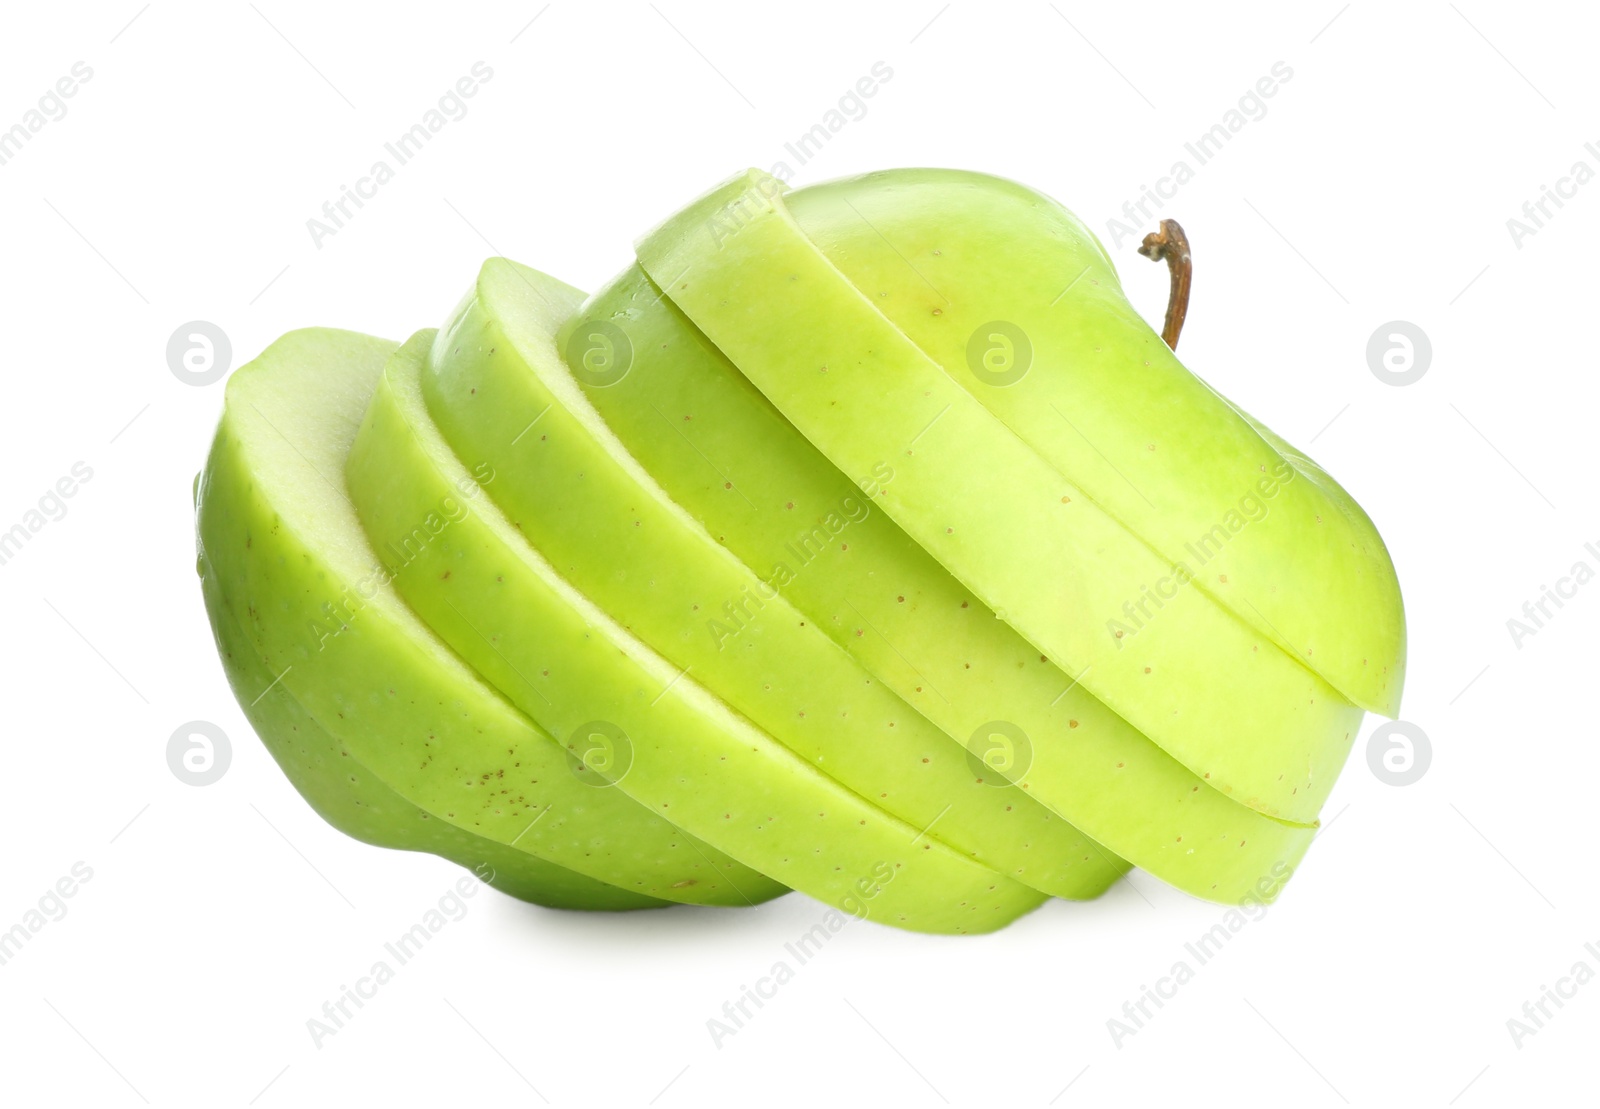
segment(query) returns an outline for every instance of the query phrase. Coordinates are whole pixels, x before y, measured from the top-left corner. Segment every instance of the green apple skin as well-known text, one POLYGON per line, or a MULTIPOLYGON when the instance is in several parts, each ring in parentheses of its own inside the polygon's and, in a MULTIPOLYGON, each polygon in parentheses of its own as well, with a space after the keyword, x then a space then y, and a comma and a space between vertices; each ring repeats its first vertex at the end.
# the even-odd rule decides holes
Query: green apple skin
POLYGON ((767 175, 752 170, 704 196, 639 242, 639 262, 675 303, 816 446, 859 485, 892 459, 896 477, 880 490, 878 505, 996 613, 1098 698, 1200 777, 1247 806, 1294 823, 1312 823, 1345 760, 1362 713, 1319 677, 1198 590, 1182 588, 1141 634, 1118 638, 1107 633, 1107 618, 1175 568, 1103 510, 923 354, 827 261, 795 225, 767 175))
MULTIPOLYGON (((575 314, 583 295, 536 271, 499 258, 486 262, 471 295, 437 337, 422 376, 422 391, 432 422, 457 457, 491 466, 497 478, 484 491, 567 582, 663 657, 779 742, 883 810, 1006 876, 1053 896, 1079 900, 1100 895, 1128 867, 1025 792, 1000 790, 973 776, 964 747, 927 720, 780 594, 764 597, 763 580, 672 501, 608 430, 568 371, 555 344, 556 331, 575 314)), ((674 430, 657 422, 657 434, 676 437, 674 430)), ((793 521, 777 514, 773 531, 793 521)))
MULTIPOLYGON (((673 822, 771 878, 844 910, 915 931, 975 932, 995 929, 1038 906, 1045 897, 942 845, 847 790, 735 714, 690 676, 655 654, 564 580, 487 498, 478 498, 403 566, 393 566, 395 586, 421 616, 535 720, 556 736, 576 735, 599 720, 629 736, 632 754, 613 785, 673 822)), ((345 475, 361 520, 376 548, 387 551, 390 537, 405 534, 469 475, 427 416, 419 378, 435 333, 422 331, 398 351, 379 385, 348 458, 345 475)))
MULTIPOLYGON (((1398 712, 1405 665, 1405 625, 1398 581, 1383 541, 1360 506, 1297 450, 1284 451, 1254 423, 1187 369, 1127 301, 1112 265, 1091 232, 1059 204, 1023 185, 975 172, 916 169, 875 173, 797 190, 783 199, 796 224, 845 277, 947 374, 1099 505, 1172 562, 1187 564, 1199 589, 1312 669, 1355 705, 1392 717, 1398 712), (1031 343, 1031 364, 1017 381, 998 387, 970 370, 968 350, 974 331, 997 319, 1018 327, 1031 343)), ((1161 619, 1156 597, 1122 622, 1161 619)))
MULTIPOLYGON (((228 599, 254 649, 287 691, 333 734, 347 756, 409 803, 462 830, 518 849, 632 893, 697 904, 740 905, 777 896, 782 889, 612 789, 594 789, 573 776, 561 745, 537 728, 468 668, 411 612, 389 584, 347 497, 341 468, 366 406, 395 343, 347 332, 315 329, 286 334, 228 382, 225 410, 196 493, 200 552, 216 578, 214 596, 228 599)), ((448 510, 434 502, 435 521, 448 510)))
MULTIPOLYGON (((633 352, 630 370, 610 384, 581 386, 608 426, 671 498, 768 582, 779 582, 785 599, 949 735, 966 740, 994 717, 1003 717, 1031 739, 1032 759, 1005 777, 1131 863, 1194 895, 1228 903, 1273 895, 1300 860, 1317 828, 1276 821, 1213 790, 1049 663, 872 504, 880 488, 897 480, 892 465, 875 474, 867 489, 858 488, 812 446, 634 265, 589 300, 558 340, 602 322, 621 328, 633 352)), ((502 397, 505 407, 527 410, 502 397)))
POLYGON ((600 911, 629 910, 667 906, 670 902, 623 890, 443 822, 402 798, 358 762, 285 690, 257 654, 219 587, 217 575, 202 563, 202 578, 211 625, 226 676, 250 724, 290 782, 318 815, 339 831, 365 843, 388 848, 431 853, 465 866, 488 884, 518 898, 551 908, 600 911))

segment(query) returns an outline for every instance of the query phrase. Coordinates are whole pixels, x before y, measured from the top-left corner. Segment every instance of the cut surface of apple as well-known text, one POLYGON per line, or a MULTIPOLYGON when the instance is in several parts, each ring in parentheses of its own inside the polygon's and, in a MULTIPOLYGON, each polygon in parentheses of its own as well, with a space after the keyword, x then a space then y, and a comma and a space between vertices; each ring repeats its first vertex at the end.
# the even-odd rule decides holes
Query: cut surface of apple
MULTIPOLYGON (((1298 452, 1287 453, 1183 364, 1127 301, 1110 261, 1090 231, 1060 205, 1032 189, 990 175, 952 170, 897 170, 844 179, 793 191, 782 200, 800 229, 859 292, 956 382, 1105 510, 1187 573, 1189 581, 1366 710, 1396 715, 1404 674, 1405 630, 1398 582, 1383 542, 1360 506, 1298 452), (971 366, 974 350, 1011 362, 998 373, 971 366)), ((1155 583, 1114 619, 1129 636, 1160 616, 1165 600, 1155 583)))
POLYGON ((217 585, 216 573, 202 566, 208 612, 225 673, 250 724, 291 783, 318 815, 345 835, 377 846, 435 854, 464 866, 488 884, 521 899, 554 908, 610 911, 662 907, 672 903, 618 888, 439 820, 402 798, 359 763, 296 701, 259 657, 217 585))
MULTIPOLYGON (((631 753, 616 769, 615 787, 749 866, 838 908, 914 930, 958 933, 991 930, 1038 906, 1044 896, 951 849, 851 792, 727 708, 690 674, 666 662, 567 583, 487 497, 463 504, 463 514, 395 574, 395 586, 426 621, 534 719, 558 737, 599 729, 624 738, 631 753)), ((469 473, 433 427, 421 394, 420 373, 435 333, 421 331, 391 359, 346 462, 348 483, 363 525, 381 551, 469 473)))
MULTIPOLYGON (((1006 767, 1004 741, 973 752, 991 770, 1057 811, 1115 854, 1197 896, 1232 902, 1279 887, 1315 835, 1315 826, 1280 823, 1212 789, 1050 664, 873 505, 880 488, 898 480, 893 464, 874 473, 867 488, 858 488, 812 446, 693 326, 636 266, 589 299, 557 345, 567 350, 570 336, 617 328, 631 351, 632 366, 613 382, 581 386, 615 435, 670 496, 769 584, 758 604, 778 593, 950 736, 983 743, 994 720, 1019 728, 1026 742, 1006 767)), ((748 612, 714 614, 729 647, 744 643, 748 612)))
MULTIPOLYGON (((352 758, 401 797, 445 822, 631 892, 692 903, 741 905, 779 895, 783 887, 701 842, 616 791, 587 786, 571 772, 566 751, 465 666, 404 604, 361 530, 344 485, 343 462, 394 343, 346 332, 317 329, 288 333, 229 381, 224 413, 197 494, 197 528, 203 556, 257 653, 285 689, 335 736, 352 758)), ((455 500, 435 500, 396 541, 432 543, 430 528, 447 523, 455 500)))
POLYGON ((1180 590, 1145 633, 1123 639, 1106 634, 1105 618, 1175 568, 1105 513, 906 339, 800 232, 777 197, 753 170, 700 199, 639 242, 639 260, 670 298, 817 447, 858 483, 891 458, 898 476, 877 499, 887 513, 1013 627, 1123 717, 1205 780, 1251 808, 1295 822, 1312 823, 1346 756, 1362 712, 1296 660, 1197 590, 1180 590), (716 221, 737 206, 741 219, 722 235, 716 221), (828 319, 826 328, 782 322, 828 319), (1251 691, 1247 709, 1239 701, 1242 688, 1251 691))
POLYGON ((1396 713, 1406 670, 1405 615, 1393 565, 1371 518, 1323 468, 1188 370, 1174 355, 1192 272, 1186 235, 1170 220, 1140 251, 1169 264, 1173 296, 1162 338, 1130 307, 1107 251, 1084 224, 1045 194, 981 173, 908 168, 795 189, 752 169, 701 196, 636 242, 635 262, 594 296, 506 259, 490 259, 444 326, 400 343, 325 328, 290 332, 233 376, 195 499, 202 593, 225 673, 248 719, 295 788, 332 825, 365 842, 441 855, 514 896, 549 907, 616 911, 684 904, 754 907, 794 888, 850 916, 937 935, 993 932, 1053 897, 1096 898, 1133 865, 1194 896, 1239 905, 1274 901, 1306 853, 1365 712, 1396 713))
POLYGON ((1079 899, 1100 895, 1127 867, 1025 791, 1001 791, 972 773, 964 746, 918 712, 671 500, 603 424, 558 353, 555 333, 576 311, 582 295, 533 269, 491 259, 454 319, 437 335, 420 385, 430 418, 454 454, 495 472, 486 494, 564 580, 673 665, 776 740, 879 808, 990 868, 1052 896, 1079 899))

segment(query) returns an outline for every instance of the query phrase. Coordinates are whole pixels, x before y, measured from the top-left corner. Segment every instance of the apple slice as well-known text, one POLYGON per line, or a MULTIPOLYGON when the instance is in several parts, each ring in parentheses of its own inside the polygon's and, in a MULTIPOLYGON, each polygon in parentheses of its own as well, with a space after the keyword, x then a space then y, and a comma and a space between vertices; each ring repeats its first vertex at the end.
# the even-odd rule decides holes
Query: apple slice
MULTIPOLYGON (((783 200, 800 229, 868 300, 962 387, 1098 504, 1173 562, 1189 567, 1196 587, 1304 663, 1356 705, 1392 716, 1398 711, 1404 671, 1405 629, 1398 583, 1382 539, 1357 504, 1294 451, 1287 453, 1185 367, 1126 300, 1112 265, 1090 231, 1060 205, 1032 189, 985 174, 916 168, 871 174, 800 189, 783 200), (1013 343, 1013 367, 999 375, 982 368, 983 355, 1002 357, 1013 343)), ((1128 635, 1161 615, 1158 595, 1117 616, 1128 635)))
POLYGON ((670 902, 623 890, 441 821, 399 796, 361 764, 299 704, 261 660, 218 587, 217 574, 202 562, 202 578, 210 621, 227 678, 247 718, 287 778, 318 815, 344 834, 376 846, 435 854, 466 867, 489 884, 513 896, 551 908, 579 910, 627 910, 667 906, 670 902))
MULTIPOLYGON (((411 804, 450 824, 632 892, 691 903, 742 904, 779 895, 783 888, 692 838, 617 791, 589 787, 569 770, 566 752, 479 679, 422 624, 388 584, 377 555, 366 541, 344 488, 343 461, 393 343, 347 332, 315 329, 286 334, 228 382, 225 411, 197 491, 197 527, 202 554, 214 570, 217 597, 228 597, 256 652, 285 689, 334 735, 350 758, 411 804)), ((448 508, 432 502, 433 520, 448 508)))
MULTIPOLYGON (((590 734, 606 735, 624 756, 606 776, 621 790, 700 838, 779 881, 847 911, 914 930, 975 932, 995 929, 1042 903, 1044 897, 942 844, 849 791, 731 711, 691 676, 660 657, 570 586, 487 498, 476 498, 431 539, 392 566, 396 588, 430 625, 548 731, 580 743, 590 734)), ((435 332, 414 335, 389 363, 349 455, 345 474, 362 523, 377 549, 386 551, 471 477, 432 424, 421 395, 420 372, 435 332)))
MULTIPOLYGON (((612 333, 613 349, 627 352, 632 364, 581 385, 610 430, 671 497, 819 628, 952 737, 987 743, 983 726, 1000 716, 1028 739, 1006 768, 1004 741, 974 755, 994 754, 989 782, 1011 780, 1115 853, 1182 890, 1228 903, 1274 894, 1310 843, 1316 827, 1278 822, 1214 791, 1049 663, 872 504, 878 489, 898 479, 892 466, 873 475, 870 489, 858 489, 793 427, 634 265, 592 298, 561 332, 561 349, 602 348, 585 336, 612 333)), ((527 409, 503 395, 500 406, 520 414, 527 409)))
POLYGON ((1201 777, 1258 811, 1297 822, 1312 823, 1347 754, 1362 713, 1317 675, 1199 591, 1180 589, 1142 634, 1121 638, 1107 634, 1106 623, 1151 583, 1172 577, 1175 568, 1110 516, 909 342, 798 230, 768 176, 751 170, 701 198, 639 242, 639 262, 671 299, 834 464, 859 482, 891 464, 896 479, 879 490, 878 502, 898 524, 1016 629, 1111 708, 1201 777))
MULTIPOLYGON (((647 645, 776 740, 879 808, 1017 881, 1054 896, 1076 899, 1098 896, 1128 868, 1025 792, 997 790, 973 774, 964 747, 909 705, 676 505, 605 426, 562 361, 554 336, 582 302, 582 294, 545 275, 502 258, 484 264, 474 290, 437 338, 421 379, 430 418, 454 454, 494 471, 484 491, 565 580, 647 645)), ((676 437, 676 430, 657 423, 658 434, 676 437)))

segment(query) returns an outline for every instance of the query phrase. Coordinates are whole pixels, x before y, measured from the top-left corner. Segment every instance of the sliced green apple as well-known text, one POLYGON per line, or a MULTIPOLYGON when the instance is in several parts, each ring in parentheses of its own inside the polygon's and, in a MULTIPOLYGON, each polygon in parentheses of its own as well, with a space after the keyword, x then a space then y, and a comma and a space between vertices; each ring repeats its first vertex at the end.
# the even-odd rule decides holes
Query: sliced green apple
MULTIPOLYGON (((407 607, 393 589, 347 498, 343 462, 393 343, 346 332, 315 329, 289 333, 229 380, 225 409, 197 495, 200 548, 256 650, 285 689, 334 735, 353 759, 405 800, 450 824, 631 892, 696 904, 743 904, 779 895, 782 887, 695 839, 617 791, 589 787, 570 771, 567 753, 464 665, 407 607)), ((416 520, 423 542, 465 489, 434 499, 416 520)))
MULTIPOLYGON (((1404 673, 1405 629, 1397 578, 1379 534, 1355 502, 1298 453, 1283 450, 1184 366, 1127 301, 1109 260, 1086 226, 1048 197, 1010 181, 966 171, 916 169, 875 173, 800 189, 783 200, 800 229, 866 298, 955 381, 1103 508, 1172 562, 1188 566, 1196 587, 1303 662, 1355 704, 1393 717, 1398 708, 1404 673), (1008 343, 1016 360, 1008 373, 971 368, 974 351, 1005 358, 1008 343)), ((1120 619, 1129 634, 1160 615, 1161 597, 1141 598, 1120 619)))
POLYGON ((629 371, 602 385, 583 383, 584 391, 619 440, 670 496, 815 624, 950 735, 968 741, 997 716, 1022 730, 1031 747, 1013 768, 994 768, 1117 854, 1186 892, 1227 902, 1276 890, 1314 836, 1315 826, 1283 823, 1241 805, 1209 787, 1055 668, 873 505, 879 487, 898 480, 892 466, 873 475, 871 488, 859 489, 823 456, 714 348, 635 265, 598 293, 564 329, 560 342, 617 328, 632 356, 629 371))
MULTIPOLYGON (((436 339, 421 381, 429 416, 455 455, 492 468, 496 478, 484 490, 563 579, 655 651, 778 741, 878 807, 1001 873, 1052 896, 1079 899, 1100 895, 1127 867, 1025 792, 1001 792, 973 775, 965 749, 908 704, 674 503, 609 431, 569 373, 555 344, 556 332, 576 311, 583 294, 537 271, 493 258, 482 269, 474 290, 436 339)), ((596 367, 603 380, 625 371, 628 352, 612 349, 596 367)))
POLYGON ((490 885, 521 899, 554 908, 581 910, 626 910, 667 906, 672 903, 623 890, 441 821, 399 796, 355 759, 283 686, 258 655, 217 585, 217 574, 202 563, 202 575, 212 629, 227 678, 248 720, 290 782, 319 816, 344 834, 376 846, 435 854, 466 867, 490 885))
POLYGON ((995 612, 1112 709, 1205 780, 1261 813, 1311 823, 1350 749, 1361 712, 1300 662, 1196 589, 1180 589, 1137 637, 1108 635, 1107 624, 1153 583, 1174 578, 1177 569, 1110 516, 924 355, 833 267, 795 225, 770 178, 751 170, 695 202, 639 243, 639 262, 674 302, 822 453, 859 483, 890 464, 896 479, 879 489, 878 504, 995 612))
MULTIPOLYGON (((487 498, 475 498, 452 523, 392 568, 397 589, 439 634, 551 733, 580 741, 591 731, 609 735, 632 755, 612 770, 614 785, 686 830, 777 880, 847 911, 914 930, 974 932, 997 928, 1040 904, 1044 896, 956 852, 845 788, 730 710, 690 675, 660 657, 566 582, 487 498)), ((385 551, 471 476, 428 418, 418 377, 435 333, 422 331, 391 359, 350 452, 345 474, 362 522, 377 549, 385 551)))

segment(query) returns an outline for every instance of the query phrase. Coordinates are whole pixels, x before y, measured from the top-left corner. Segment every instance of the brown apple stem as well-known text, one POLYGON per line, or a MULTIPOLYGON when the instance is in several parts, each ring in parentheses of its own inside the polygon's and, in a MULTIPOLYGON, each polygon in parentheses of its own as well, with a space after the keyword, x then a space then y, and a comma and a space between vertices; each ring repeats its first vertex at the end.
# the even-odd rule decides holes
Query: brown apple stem
POLYGON ((1168 346, 1174 350, 1185 321, 1191 289, 1193 267, 1188 240, 1182 228, 1174 219, 1162 219, 1159 230, 1146 235, 1138 252, 1154 261, 1167 260, 1170 273, 1170 290, 1162 337, 1168 346))

